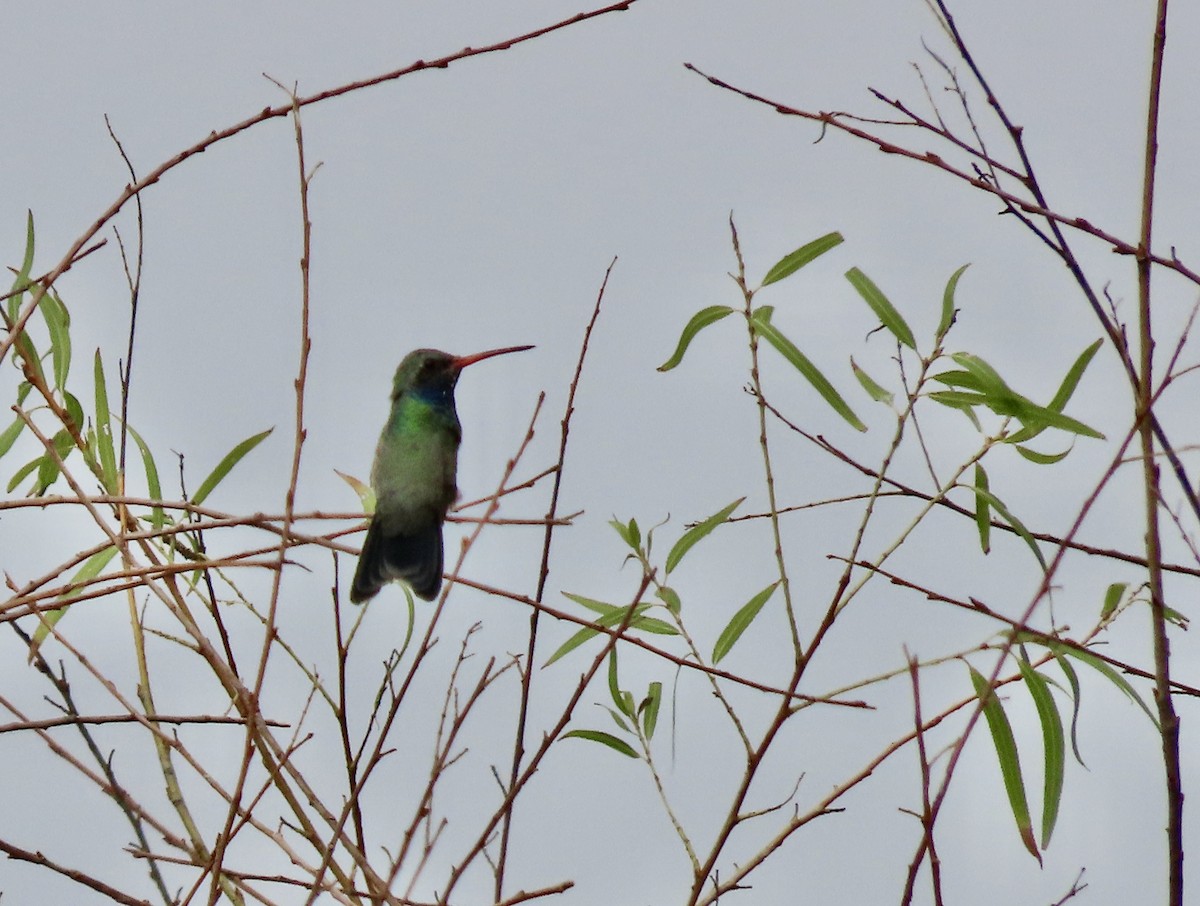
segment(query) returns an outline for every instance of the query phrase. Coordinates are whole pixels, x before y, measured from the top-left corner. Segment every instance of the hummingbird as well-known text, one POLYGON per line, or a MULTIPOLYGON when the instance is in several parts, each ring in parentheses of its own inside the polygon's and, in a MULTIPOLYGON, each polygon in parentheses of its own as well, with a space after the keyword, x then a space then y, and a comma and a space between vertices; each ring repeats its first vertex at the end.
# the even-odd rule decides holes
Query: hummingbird
POLYGON ((443 566, 443 521, 459 493, 456 484, 457 454, 461 439, 461 427, 455 407, 454 389, 463 368, 488 358, 535 348, 528 345, 496 349, 458 357, 435 349, 417 349, 404 357, 394 375, 389 416, 380 436, 371 473, 376 502, 351 587, 350 601, 361 604, 376 595, 383 585, 397 579, 405 581, 419 597, 431 601, 441 589, 443 566))

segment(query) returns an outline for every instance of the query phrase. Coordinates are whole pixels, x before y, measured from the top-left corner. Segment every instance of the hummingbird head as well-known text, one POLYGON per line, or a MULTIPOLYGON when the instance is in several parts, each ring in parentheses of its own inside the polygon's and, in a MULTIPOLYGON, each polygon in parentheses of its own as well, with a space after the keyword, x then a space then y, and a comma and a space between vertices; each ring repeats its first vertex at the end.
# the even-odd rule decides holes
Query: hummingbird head
POLYGON ((489 350, 465 356, 454 356, 436 349, 420 349, 410 352, 401 362, 395 374, 391 399, 396 400, 405 394, 412 394, 436 403, 450 400, 462 368, 491 357, 535 348, 528 345, 489 350))

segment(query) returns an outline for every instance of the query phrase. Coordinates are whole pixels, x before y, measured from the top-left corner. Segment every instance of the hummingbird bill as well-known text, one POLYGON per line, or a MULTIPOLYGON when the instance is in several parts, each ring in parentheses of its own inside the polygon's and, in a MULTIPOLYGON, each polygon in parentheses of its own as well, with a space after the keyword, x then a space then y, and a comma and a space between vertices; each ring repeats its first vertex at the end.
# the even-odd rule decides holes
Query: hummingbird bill
POLYGON ((398 580, 407 583, 418 597, 432 601, 441 589, 443 568, 443 521, 458 496, 456 478, 457 454, 461 439, 461 427, 455 407, 454 391, 462 369, 485 359, 535 348, 527 345, 490 350, 460 357, 432 349, 419 349, 409 353, 398 366, 393 381, 390 412, 378 442, 370 477, 377 500, 350 590, 350 601, 360 604, 374 597, 385 584, 398 580))

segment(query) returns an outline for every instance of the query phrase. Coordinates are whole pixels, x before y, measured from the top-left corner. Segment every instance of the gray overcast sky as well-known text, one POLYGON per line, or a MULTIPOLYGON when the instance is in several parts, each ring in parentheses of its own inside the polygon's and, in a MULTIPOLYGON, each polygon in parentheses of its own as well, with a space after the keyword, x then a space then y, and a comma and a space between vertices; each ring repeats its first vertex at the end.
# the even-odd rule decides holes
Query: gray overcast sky
MULTIPOLYGON (((841 274, 855 264, 871 275, 927 339, 937 321, 942 285, 966 262, 953 347, 972 350, 1046 397, 1065 363, 1101 334, 1062 269, 997 204, 906 161, 720 91, 682 67, 685 62, 775 100, 821 109, 887 115, 865 88, 924 102, 913 61, 941 85, 921 39, 943 53, 943 37, 922 3, 639 0, 630 11, 602 17, 500 54, 465 60, 307 108, 302 115, 309 163, 322 164, 312 185, 312 350, 299 507, 343 512, 356 505, 333 469, 367 477, 392 372, 408 349, 432 346, 463 353, 523 342, 538 350, 479 365, 459 384, 460 486, 466 499, 487 493, 516 448, 540 390, 548 393, 527 473, 552 463, 566 388, 597 290, 612 257, 618 256, 577 403, 562 509, 586 511, 560 535, 548 602, 562 590, 624 602, 637 584, 606 520, 636 516, 644 526, 671 516, 663 546, 685 525, 748 493, 747 508, 764 506, 754 408, 743 392, 746 353, 733 318, 698 339, 680 370, 655 373, 692 312, 711 304, 738 305, 727 219, 734 211, 750 275, 761 275, 781 255, 819 235, 839 230, 847 243, 760 299, 778 306, 776 320, 827 372, 872 428, 860 440, 777 360, 766 361, 772 397, 811 430, 874 458, 885 448, 893 420, 855 386, 847 351, 880 378, 893 355, 841 274)), ((0 146, 0 250, 18 266, 24 242, 24 210, 37 218, 38 270, 48 269, 114 199, 128 179, 104 124, 105 113, 140 175, 214 131, 285 100, 263 74, 312 92, 518 34, 585 8, 572 2, 11 4, 0 108, 9 127, 0 146)), ((173 450, 185 454, 191 488, 235 442, 268 426, 278 427, 219 491, 212 504, 237 513, 279 512, 292 450, 300 224, 292 124, 282 118, 256 127, 185 163, 144 194, 147 244, 130 419, 157 451, 174 493, 173 450)), ((958 20, 1031 149, 1058 208, 1135 236, 1151 5, 1130 0, 956 4, 958 20)), ((1161 764, 1147 720, 1108 684, 1089 683, 1079 737, 1090 771, 1069 763, 1061 824, 1040 872, 1021 847, 983 734, 973 739, 941 826, 948 902, 1045 904, 1063 896, 1082 866, 1090 887, 1077 902, 1154 902, 1162 898, 1161 764)), ((563 903, 672 903, 683 899, 689 869, 637 763, 581 741, 568 741, 552 756, 519 815, 513 888, 575 880, 563 903)), ((732 902, 894 903, 918 837, 918 824, 898 808, 918 808, 915 756, 902 754, 825 818, 795 836, 732 902)), ((0 738, 5 771, 0 837, 84 860, 132 888, 143 871, 95 838, 124 841, 128 829, 114 822, 97 830, 78 808, 52 806, 44 783, 62 784, 109 822, 107 805, 35 742, 0 738)), ((982 622, 878 585, 838 627, 834 658, 814 666, 814 690, 903 666, 902 644, 927 657, 955 650, 989 631, 982 622)), ((755 808, 784 797, 802 771, 801 802, 810 802, 912 723, 903 684, 868 696, 879 712, 818 711, 793 722, 770 767, 779 788, 760 792, 755 808)), ((1158 232, 1182 257, 1196 259, 1198 16, 1177 5, 1169 46, 1158 232)), ((966 522, 914 540, 903 561, 916 574, 1018 613, 1038 580, 1027 551, 1004 538, 986 562, 966 522)), ((664 739, 662 761, 686 822, 705 846, 736 750, 702 715, 709 698, 700 682, 682 682, 675 759, 664 739)), ((724 528, 679 581, 697 624, 713 638, 735 607, 771 580, 773 561, 765 528, 724 528)), ((93 349, 102 348, 111 379, 127 330, 127 293, 112 232, 109 245, 60 281, 85 386, 93 349)), ((1001 457, 992 484, 1034 527, 1063 532, 1112 448, 1083 441, 1064 465, 1049 471, 1001 457)), ((86 522, 53 522, 44 515, 0 518, 2 565, 21 584, 98 539, 86 522)), ((785 523, 801 596, 823 603, 836 569, 824 554, 844 550, 856 513, 824 509, 785 523)), ((328 555, 300 557, 315 575, 297 574, 284 600, 304 656, 330 657, 327 588, 332 580, 328 555)), ((540 553, 540 531, 513 529, 494 533, 467 572, 485 582, 529 593, 540 553)), ((457 595, 442 640, 448 650, 472 621, 484 620, 479 651, 522 651, 526 613, 469 591, 457 595)), ((865 486, 809 446, 780 446, 780 489, 786 503, 863 491, 865 486)), ((1112 355, 1103 351, 1073 414, 1115 438, 1126 428, 1109 404, 1127 398, 1112 355)), ((1059 621, 1088 625, 1108 583, 1131 577, 1074 563, 1063 575, 1059 621)), ((100 902, 15 863, 0 863, 0 890, 11 903, 100 902)), ((80 614, 75 625, 119 671, 128 660, 125 609, 115 600, 80 614)), ((1137 549, 1136 497, 1114 492, 1098 504, 1093 541, 1137 549)), ((13 638, 0 646, 0 685, 33 708, 44 691, 13 638)), ((1079 244, 1114 299, 1132 306, 1133 266, 1099 245, 1079 244)), ((401 610, 374 606, 370 649, 359 653, 364 690, 395 641, 401 610)), ((782 621, 755 627, 729 663, 747 674, 781 650, 782 621)), ((1035 801, 1039 801, 1038 737, 1033 709, 1014 703, 1035 801)), ((928 673, 931 698, 949 702, 970 692, 961 663, 928 673)), ((1130 618, 1115 654, 1148 663, 1149 636, 1130 618)), ((674 678, 662 663, 629 657, 630 687, 674 678)), ((934 423, 947 429, 944 466, 974 446, 960 419, 934 423)), ((478 795, 491 795, 485 766, 508 756, 486 748, 487 726, 476 729, 478 795)), ((549 689, 568 687, 583 661, 552 666, 537 677, 549 689)), ((1164 320, 1187 315, 1188 293, 1163 281, 1164 320)), ((541 515, 544 495, 508 505, 508 515, 541 515)), ((178 702, 214 707, 182 678, 178 702)), ((600 726, 608 717, 589 704, 574 725, 600 726)), ((1178 673, 1195 662, 1186 636, 1177 641, 1178 673)), ((549 626, 546 653, 571 630, 549 626)), ((130 209, 118 221, 127 241, 135 231, 130 209)))

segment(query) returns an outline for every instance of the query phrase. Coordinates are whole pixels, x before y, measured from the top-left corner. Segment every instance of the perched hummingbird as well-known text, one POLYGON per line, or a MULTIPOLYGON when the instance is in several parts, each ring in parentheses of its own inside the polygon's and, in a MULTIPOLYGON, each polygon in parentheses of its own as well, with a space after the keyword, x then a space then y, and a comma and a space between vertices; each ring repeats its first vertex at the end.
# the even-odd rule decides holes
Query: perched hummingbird
POLYGON ((461 427, 455 407, 454 390, 462 368, 491 357, 526 350, 533 346, 515 346, 458 357, 433 349, 418 349, 405 356, 394 375, 390 414, 379 439, 371 474, 376 503, 350 591, 350 601, 359 604, 373 597, 388 581, 403 579, 419 597, 431 601, 441 588, 443 565, 442 525, 448 510, 458 496, 456 481, 457 453, 461 438, 461 427))

